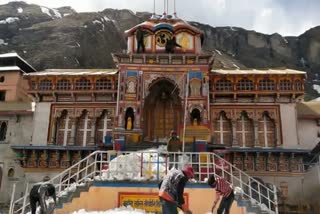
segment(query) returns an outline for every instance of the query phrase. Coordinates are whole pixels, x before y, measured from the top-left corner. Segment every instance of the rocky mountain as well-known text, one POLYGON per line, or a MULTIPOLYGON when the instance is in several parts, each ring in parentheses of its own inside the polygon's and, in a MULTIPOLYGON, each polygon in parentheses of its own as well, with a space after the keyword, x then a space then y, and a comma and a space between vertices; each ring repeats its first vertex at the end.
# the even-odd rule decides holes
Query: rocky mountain
MULTIPOLYGON (((124 35, 124 31, 139 23, 144 21, 152 15, 146 12, 134 13, 128 10, 106 9, 100 12, 90 13, 78 13, 70 7, 65 7, 53 9, 23 2, 12 2, 0 6, 0 53, 17 52, 38 70, 49 68, 109 68, 114 66, 110 53, 126 50, 126 39, 124 35)), ((306 98, 309 99, 320 96, 320 26, 311 29, 297 37, 284 37, 278 34, 268 35, 235 27, 214 27, 194 22, 189 22, 205 32, 204 48, 214 53, 218 59, 215 63, 215 67, 233 68, 241 67, 256 68, 274 68, 285 67, 308 71, 306 88, 307 94, 306 98), (312 88, 318 88, 318 92, 312 88)))

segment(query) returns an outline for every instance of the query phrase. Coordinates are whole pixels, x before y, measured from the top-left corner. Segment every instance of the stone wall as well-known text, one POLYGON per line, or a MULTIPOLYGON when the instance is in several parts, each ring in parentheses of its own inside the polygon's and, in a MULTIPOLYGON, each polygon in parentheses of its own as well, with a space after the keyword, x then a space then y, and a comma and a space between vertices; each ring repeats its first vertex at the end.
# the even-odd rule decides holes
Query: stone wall
POLYGON ((280 104, 281 125, 282 140, 283 144, 283 148, 292 148, 297 149, 295 148, 299 147, 298 140, 297 126, 297 122, 296 107, 295 109, 296 104, 292 103, 293 104, 280 104))
POLYGON ((50 113, 51 103, 47 103, 43 102, 44 103, 36 103, 34 121, 34 127, 32 143, 33 146, 46 146, 47 144, 48 139, 47 138, 49 125, 50 117, 50 113))

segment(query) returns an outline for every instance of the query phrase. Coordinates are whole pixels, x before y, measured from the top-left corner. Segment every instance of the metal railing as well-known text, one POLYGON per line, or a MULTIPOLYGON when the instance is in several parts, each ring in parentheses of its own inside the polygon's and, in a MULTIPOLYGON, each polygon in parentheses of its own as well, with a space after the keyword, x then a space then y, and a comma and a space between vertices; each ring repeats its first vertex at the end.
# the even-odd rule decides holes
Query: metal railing
MULTIPOLYGON (((169 169, 173 167, 181 169, 184 165, 192 165, 195 172, 195 177, 192 182, 204 183, 211 174, 227 179, 233 187, 240 187, 242 190, 242 198, 270 213, 278 213, 277 196, 276 188, 273 184, 273 189, 264 185, 259 181, 247 174, 216 154, 212 153, 194 153, 190 152, 178 153, 172 153, 155 151, 128 152, 122 151, 117 152, 111 151, 95 151, 69 168, 52 178, 49 182, 55 185, 57 197, 62 197, 71 191, 75 191, 77 186, 84 185, 93 181, 127 180, 148 181, 159 181, 162 177, 168 173, 169 169)), ((10 214, 26 213, 30 209, 28 197, 33 184, 27 184, 25 190, 24 196, 18 199, 12 198, 10 205, 10 214)))

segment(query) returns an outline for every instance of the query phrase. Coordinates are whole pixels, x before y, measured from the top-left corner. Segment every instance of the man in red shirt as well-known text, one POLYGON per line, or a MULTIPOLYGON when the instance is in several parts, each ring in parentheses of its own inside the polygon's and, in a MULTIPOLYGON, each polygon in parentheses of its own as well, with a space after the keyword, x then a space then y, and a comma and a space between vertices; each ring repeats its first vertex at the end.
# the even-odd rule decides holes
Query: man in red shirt
POLYGON ((234 194, 229 182, 224 178, 218 177, 216 179, 214 175, 211 175, 208 180, 208 185, 216 190, 216 198, 213 205, 212 209, 212 213, 220 199, 221 195, 222 196, 222 200, 219 207, 217 211, 217 214, 223 214, 221 213, 228 214, 230 213, 230 209, 234 199, 234 194))

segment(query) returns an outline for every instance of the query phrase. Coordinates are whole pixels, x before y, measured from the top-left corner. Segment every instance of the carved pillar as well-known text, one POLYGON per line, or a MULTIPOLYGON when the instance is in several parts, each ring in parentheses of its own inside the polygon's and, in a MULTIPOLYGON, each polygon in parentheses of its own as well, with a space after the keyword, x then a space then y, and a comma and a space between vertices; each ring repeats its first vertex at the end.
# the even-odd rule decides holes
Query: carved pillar
POLYGON ((275 135, 274 146, 276 147, 281 145, 280 132, 280 128, 278 120, 277 122, 276 120, 274 124, 275 126, 275 135))
POLYGON ((279 171, 282 172, 288 172, 289 170, 289 163, 288 156, 283 153, 281 153, 279 159, 279 171))
POLYGON ((245 154, 244 165, 244 170, 247 171, 253 171, 254 167, 253 154, 247 153, 245 154))
POLYGON ((258 153, 257 153, 255 166, 255 170, 259 172, 265 172, 266 170, 266 158, 264 154, 258 153))
POLYGON ((237 126, 237 121, 236 119, 232 119, 231 121, 232 127, 232 146, 240 146, 238 145, 237 136, 237 132, 236 134, 237 126))
POLYGON ((259 121, 257 120, 253 120, 254 132, 254 145, 255 147, 259 146, 258 147, 262 146, 259 141, 259 131, 258 133, 259 129, 259 121))
POLYGON ((68 143, 70 145, 74 145, 76 144, 75 139, 76 141, 76 128, 77 118, 73 117, 71 119, 70 117, 71 131, 71 136, 68 143))
POLYGON ((271 153, 269 153, 268 156, 267 167, 268 171, 272 172, 276 172, 277 170, 277 165, 278 165, 276 156, 271 153))
POLYGON ((93 118, 91 118, 91 129, 90 136, 90 140, 89 144, 92 145, 96 144, 95 143, 95 139, 96 127, 97 118, 95 117, 93 118))
POLYGON ((52 123, 51 131, 50 135, 51 133, 50 142, 48 143, 52 144, 56 144, 55 145, 57 144, 56 139, 56 134, 57 124, 58 118, 54 117, 52 123))

